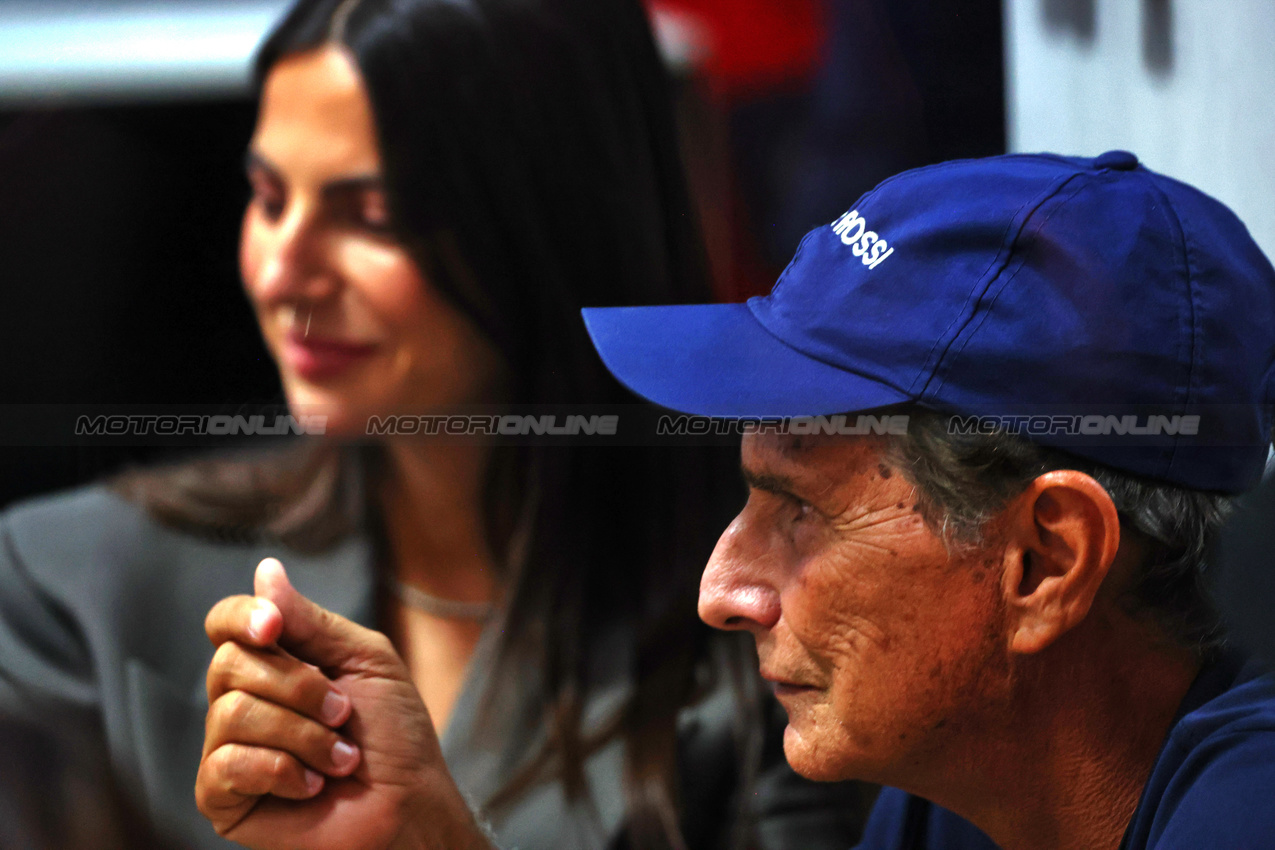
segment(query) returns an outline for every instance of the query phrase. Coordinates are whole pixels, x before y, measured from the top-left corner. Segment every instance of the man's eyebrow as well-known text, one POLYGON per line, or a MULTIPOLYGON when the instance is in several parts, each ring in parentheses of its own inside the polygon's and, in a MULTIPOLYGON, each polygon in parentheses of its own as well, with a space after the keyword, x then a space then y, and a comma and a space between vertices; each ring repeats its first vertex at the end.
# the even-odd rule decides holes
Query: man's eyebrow
MULTIPOLYGON (((356 174, 330 181, 324 184, 321 191, 324 196, 351 193, 362 191, 384 191, 384 179, 378 174, 356 174)), ((261 170, 272 176, 279 175, 279 169, 267 158, 255 150, 249 149, 245 155, 245 171, 249 173, 255 170, 261 170)))
POLYGON ((740 467, 744 481, 749 488, 779 495, 794 495, 794 491, 798 489, 795 481, 791 478, 780 474, 751 470, 745 467, 740 467))

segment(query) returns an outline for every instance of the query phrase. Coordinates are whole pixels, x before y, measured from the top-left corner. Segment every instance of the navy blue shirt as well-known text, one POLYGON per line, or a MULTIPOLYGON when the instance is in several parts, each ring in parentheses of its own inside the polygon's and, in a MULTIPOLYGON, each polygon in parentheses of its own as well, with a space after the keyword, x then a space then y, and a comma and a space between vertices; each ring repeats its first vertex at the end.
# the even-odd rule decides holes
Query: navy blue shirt
MULTIPOLYGON (((1275 677, 1238 654, 1224 653, 1203 668, 1183 700, 1121 845, 1121 850, 1197 850, 1214 847, 1229 850, 1256 850, 1275 847, 1275 677)), ((968 822, 929 802, 894 789, 884 789, 875 806, 858 850, 996 850, 996 845, 968 822)))

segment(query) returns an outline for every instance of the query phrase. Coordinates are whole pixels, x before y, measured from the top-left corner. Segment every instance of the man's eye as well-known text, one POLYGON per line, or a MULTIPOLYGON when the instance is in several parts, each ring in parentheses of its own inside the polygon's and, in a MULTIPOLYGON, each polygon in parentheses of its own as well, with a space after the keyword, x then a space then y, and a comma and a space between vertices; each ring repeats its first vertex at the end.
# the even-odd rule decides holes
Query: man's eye
POLYGON ((795 510, 794 522, 800 522, 813 517, 815 513, 813 506, 810 503, 792 496, 791 500, 795 510))

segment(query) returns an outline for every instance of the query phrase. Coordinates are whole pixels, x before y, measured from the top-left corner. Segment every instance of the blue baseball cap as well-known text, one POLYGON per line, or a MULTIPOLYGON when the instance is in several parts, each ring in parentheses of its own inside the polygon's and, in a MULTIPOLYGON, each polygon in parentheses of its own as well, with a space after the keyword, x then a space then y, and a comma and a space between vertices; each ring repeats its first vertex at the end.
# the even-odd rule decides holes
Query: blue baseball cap
POLYGON ((1236 216, 1224 205, 1190 186, 1146 169, 1128 152, 1112 151, 1095 158, 1017 155, 948 162, 899 174, 866 193, 846 214, 806 235, 770 294, 745 303, 584 309, 584 319, 594 343, 610 372, 637 394, 682 413, 731 418, 809 417, 866 411, 906 403, 979 418, 976 428, 990 420, 1032 439, 1128 472, 1200 490, 1240 492, 1259 481, 1270 441, 1272 391, 1275 371, 1275 271, 1236 216))

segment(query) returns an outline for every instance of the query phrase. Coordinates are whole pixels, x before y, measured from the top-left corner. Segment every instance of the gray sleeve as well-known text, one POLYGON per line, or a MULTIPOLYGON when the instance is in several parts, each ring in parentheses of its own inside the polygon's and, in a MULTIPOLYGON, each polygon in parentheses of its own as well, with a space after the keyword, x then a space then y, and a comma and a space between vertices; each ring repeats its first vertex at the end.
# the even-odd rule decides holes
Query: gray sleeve
POLYGON ((73 615, 34 581, 17 550, 8 517, 0 519, 0 715, 11 721, 17 719, 36 724, 57 727, 68 719, 67 714, 87 715, 97 711, 98 697, 91 656, 73 615))
POLYGON ((19 556, 7 515, 0 517, 0 847, 39 850, 91 847, 107 850, 154 846, 137 818, 130 813, 112 778, 91 654, 72 613, 36 582, 19 556))

